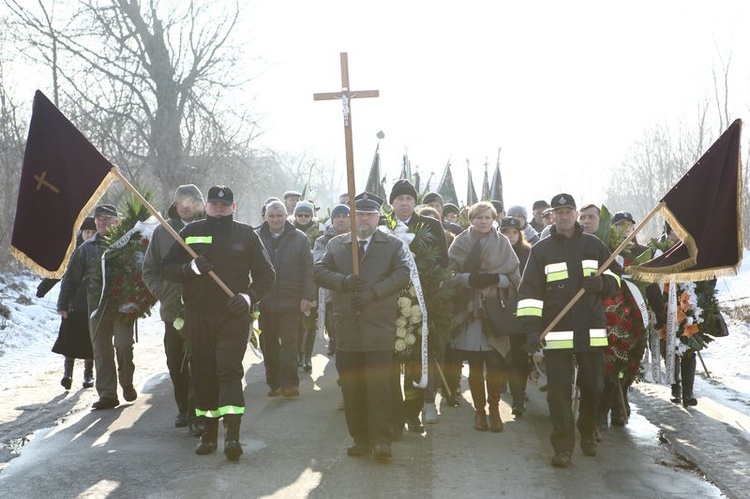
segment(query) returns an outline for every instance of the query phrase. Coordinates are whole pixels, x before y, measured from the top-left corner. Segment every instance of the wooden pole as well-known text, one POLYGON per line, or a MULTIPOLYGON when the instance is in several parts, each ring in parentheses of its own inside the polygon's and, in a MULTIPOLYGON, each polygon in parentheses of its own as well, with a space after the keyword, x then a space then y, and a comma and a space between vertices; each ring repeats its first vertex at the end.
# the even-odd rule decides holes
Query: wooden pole
POLYGON ((330 100, 341 99, 343 107, 347 174, 347 191, 350 201, 351 235, 352 266, 353 274, 357 275, 359 259, 356 232, 357 228, 355 202, 354 204, 355 188, 352 128, 350 107, 351 99, 359 97, 378 97, 380 92, 376 90, 360 91, 350 91, 348 68, 348 55, 345 51, 340 54, 341 77, 342 91, 333 93, 318 93, 313 95, 314 100, 330 100))
MULTIPOLYGON (((193 259, 199 256, 170 225, 166 221, 159 213, 122 174, 117 167, 113 167, 111 171, 134 196, 147 208, 150 213, 156 217, 159 222, 168 232, 187 252, 193 259)), ((212 270, 207 273, 216 283, 230 298, 236 295, 212 270)))
MULTIPOLYGON (((629 242, 633 240, 637 234, 658 211, 662 207, 660 202, 648 214, 623 241, 620 245, 599 268, 595 275, 601 275, 625 248, 629 242)), ((552 330, 583 295, 585 291, 582 287, 542 332, 540 339, 543 340, 547 335, 552 330)))
POLYGON ((705 373, 708 378, 711 379, 711 376, 704 361, 700 352, 701 351, 696 350, 696 353, 701 363, 705 373))

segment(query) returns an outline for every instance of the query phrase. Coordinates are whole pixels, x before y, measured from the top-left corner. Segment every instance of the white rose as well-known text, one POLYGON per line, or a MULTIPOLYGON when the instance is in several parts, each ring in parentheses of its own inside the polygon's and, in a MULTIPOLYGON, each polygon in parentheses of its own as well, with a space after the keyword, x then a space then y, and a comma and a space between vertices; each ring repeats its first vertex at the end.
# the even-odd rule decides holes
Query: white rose
POLYGON ((396 332, 396 336, 400 338, 404 338, 406 336, 407 332, 405 328, 403 327, 397 327, 396 332))
POLYGON ((416 290, 414 286, 412 284, 409 288, 409 292, 410 296, 415 297, 417 296, 416 290))
POLYGON ((402 297, 398 298, 398 307, 401 308, 410 307, 411 305, 411 300, 407 297, 402 297))
POLYGON ((395 350, 399 352, 403 352, 406 348, 407 347, 406 343, 403 339, 399 338, 397 338, 395 344, 395 350))
POLYGON ((397 327, 398 328, 402 328, 406 327, 407 323, 407 319, 404 317, 398 317, 395 322, 395 324, 397 327))
POLYGON ((423 318, 420 313, 420 315, 419 316, 413 315, 412 316, 409 320, 411 324, 416 325, 422 322, 423 318))
POLYGON ((400 314, 404 317, 410 317, 412 312, 412 310, 410 306, 408 307, 401 308, 400 314))
POLYGON ((407 333, 405 337, 404 338, 405 343, 408 345, 413 345, 416 341, 416 336, 412 333, 407 333))
POLYGON ((411 315, 413 316, 417 316, 421 317, 422 316, 422 312, 420 306, 418 305, 413 305, 411 308, 411 315))

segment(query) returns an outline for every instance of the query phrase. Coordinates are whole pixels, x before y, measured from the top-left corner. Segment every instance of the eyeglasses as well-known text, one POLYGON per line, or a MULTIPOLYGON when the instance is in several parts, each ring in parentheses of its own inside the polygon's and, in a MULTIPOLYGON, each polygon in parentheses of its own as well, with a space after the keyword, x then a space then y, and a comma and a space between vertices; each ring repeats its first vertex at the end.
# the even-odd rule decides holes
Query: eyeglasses
POLYGON ((295 215, 298 218, 311 218, 311 215, 309 214, 301 214, 303 213, 295 215))

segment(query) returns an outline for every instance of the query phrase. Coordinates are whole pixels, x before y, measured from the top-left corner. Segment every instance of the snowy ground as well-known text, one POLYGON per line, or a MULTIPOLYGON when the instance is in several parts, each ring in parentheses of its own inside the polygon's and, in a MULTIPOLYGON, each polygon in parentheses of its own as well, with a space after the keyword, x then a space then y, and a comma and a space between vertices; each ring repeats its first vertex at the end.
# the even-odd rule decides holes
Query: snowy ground
MULTIPOLYGON (((37 299, 35 293, 39 278, 28 273, 20 276, 0 276, 0 303, 10 308, 10 318, 0 318, 0 386, 2 391, 15 388, 22 384, 31 385, 44 373, 51 371, 62 373, 62 357, 49 351, 55 340, 60 319, 55 310, 59 286, 55 286, 43 299, 37 299)), ((750 415, 750 370, 746 356, 750 350, 750 314, 745 314, 745 320, 728 320, 731 335, 716 340, 701 354, 711 375, 710 381, 702 372, 696 387, 697 395, 707 397, 722 402, 740 412, 750 415)), ((738 276, 720 280, 717 287, 722 308, 750 307, 750 251, 745 251, 743 266, 738 276)), ((157 307, 153 316, 141 321, 141 329, 159 331, 157 307)), ((43 379, 39 379, 38 383, 59 383, 57 377, 51 380, 48 375, 43 379)), ((703 371, 699 363, 698 370, 703 371)))

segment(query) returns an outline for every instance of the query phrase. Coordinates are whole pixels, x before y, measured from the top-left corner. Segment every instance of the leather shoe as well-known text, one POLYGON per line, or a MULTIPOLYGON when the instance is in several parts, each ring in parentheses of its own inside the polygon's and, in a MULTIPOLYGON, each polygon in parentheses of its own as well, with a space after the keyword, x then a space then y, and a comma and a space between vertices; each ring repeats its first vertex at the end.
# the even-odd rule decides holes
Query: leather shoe
POLYGON ((137 393, 133 386, 123 388, 123 396, 126 401, 129 402, 135 401, 137 397, 137 393))
POLYGON ((365 443, 356 443, 347 449, 347 455, 351 457, 360 457, 370 453, 372 448, 369 444, 365 443))
POLYGON ((206 437, 206 435, 203 435, 194 452, 199 455, 207 455, 212 453, 216 451, 217 447, 217 441, 214 439, 206 437))
POLYGON ((553 467, 563 468, 567 468, 571 463, 571 453, 568 451, 563 451, 555 454, 551 461, 553 467))
POLYGON ((374 458, 381 461, 386 460, 392 456, 391 447, 390 443, 376 443, 374 446, 374 458))
POLYGON ((273 388, 267 393, 268 397, 278 397, 282 395, 282 390, 279 388, 273 388))
POLYGON ((582 453, 586 456, 592 457, 596 456, 597 450, 597 445, 594 436, 586 438, 582 438, 580 445, 582 453))
POLYGON ((299 394, 299 389, 296 387, 291 387, 283 389, 281 395, 285 398, 289 398, 298 397, 300 393, 299 394))
POLYGON ((119 400, 115 398, 102 397, 91 405, 94 410, 108 409, 116 407, 119 405, 119 400))
POLYGON ((478 431, 487 431, 488 428, 486 414, 482 412, 476 412, 475 415, 474 425, 474 429, 478 431))
POLYGON ((504 424, 499 413, 496 414, 491 412, 489 418, 489 427, 490 431, 497 433, 501 432, 504 428, 504 424))
POLYGON ((425 429, 418 417, 414 417, 408 419, 406 423, 408 427, 409 431, 417 433, 424 433, 425 429))
POLYGON ((187 417, 186 413, 182 412, 181 412, 176 415, 174 426, 178 428, 186 427, 188 425, 187 421, 187 417))
POLYGON ((516 416, 516 418, 518 418, 522 417, 523 413, 524 413, 525 409, 524 403, 520 403, 518 404, 514 404, 512 407, 512 415, 516 416))
POLYGON ((72 378, 69 376, 64 376, 61 380, 61 384, 65 389, 66 390, 70 390, 70 389, 72 385, 72 378))
POLYGON ((460 396, 454 393, 452 393, 447 399, 446 401, 448 406, 453 407, 458 407, 459 405, 460 400, 460 396))

